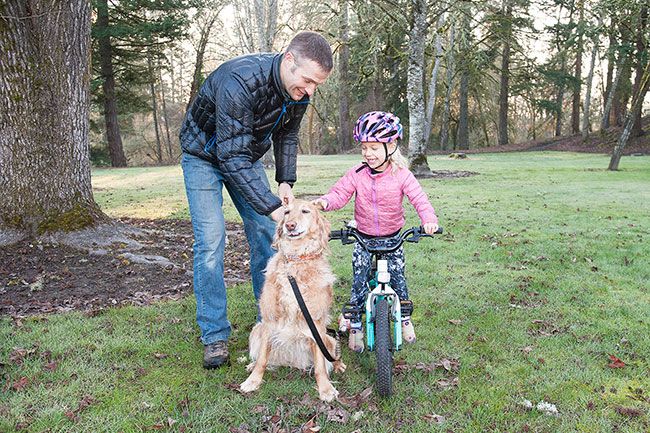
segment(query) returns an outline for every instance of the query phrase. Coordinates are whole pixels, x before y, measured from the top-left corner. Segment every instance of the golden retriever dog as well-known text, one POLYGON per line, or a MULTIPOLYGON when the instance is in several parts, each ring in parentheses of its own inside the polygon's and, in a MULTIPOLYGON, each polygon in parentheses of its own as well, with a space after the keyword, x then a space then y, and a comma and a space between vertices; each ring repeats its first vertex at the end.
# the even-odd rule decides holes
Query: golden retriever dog
POLYGON ((338 392, 330 382, 329 375, 332 369, 337 372, 344 372, 346 367, 340 359, 332 363, 327 361, 314 339, 301 311, 287 276, 294 277, 322 340, 332 357, 337 357, 337 341, 326 333, 326 327, 330 321, 330 310, 333 300, 333 285, 335 278, 327 260, 330 225, 317 208, 309 202, 296 199, 286 207, 282 221, 278 222, 274 243, 277 253, 268 262, 265 281, 259 303, 262 320, 253 327, 249 339, 249 351, 252 361, 247 368, 252 373, 240 386, 240 390, 245 393, 257 390, 262 382, 263 375, 267 367, 286 366, 307 370, 313 367, 320 399, 329 402, 338 397, 338 392))

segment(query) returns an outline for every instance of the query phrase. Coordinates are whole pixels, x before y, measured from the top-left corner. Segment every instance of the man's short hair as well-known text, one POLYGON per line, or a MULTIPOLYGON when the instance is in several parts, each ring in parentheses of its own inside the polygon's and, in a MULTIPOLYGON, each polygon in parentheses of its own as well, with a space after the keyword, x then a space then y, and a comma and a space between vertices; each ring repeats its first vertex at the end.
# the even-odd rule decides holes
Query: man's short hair
POLYGON ((317 33, 312 31, 304 31, 299 33, 292 39, 285 52, 291 52, 296 56, 300 58, 306 58, 315 62, 321 67, 324 72, 330 72, 333 67, 332 51, 330 45, 324 37, 317 33))

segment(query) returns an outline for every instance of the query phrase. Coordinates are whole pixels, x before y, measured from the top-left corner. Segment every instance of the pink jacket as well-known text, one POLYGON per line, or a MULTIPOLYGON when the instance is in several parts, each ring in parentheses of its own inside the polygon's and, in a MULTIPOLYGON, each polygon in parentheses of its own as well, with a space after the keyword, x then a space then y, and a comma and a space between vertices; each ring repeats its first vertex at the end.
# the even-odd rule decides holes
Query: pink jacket
POLYGON ((394 173, 391 168, 381 173, 374 174, 366 167, 356 172, 363 165, 359 164, 352 168, 321 198, 328 202, 327 211, 340 209, 346 205, 354 194, 356 194, 354 216, 359 231, 372 236, 384 236, 397 232, 405 225, 405 212, 402 205, 403 197, 406 195, 416 210, 422 223, 438 223, 437 216, 425 193, 412 173, 408 169, 403 168, 394 173))

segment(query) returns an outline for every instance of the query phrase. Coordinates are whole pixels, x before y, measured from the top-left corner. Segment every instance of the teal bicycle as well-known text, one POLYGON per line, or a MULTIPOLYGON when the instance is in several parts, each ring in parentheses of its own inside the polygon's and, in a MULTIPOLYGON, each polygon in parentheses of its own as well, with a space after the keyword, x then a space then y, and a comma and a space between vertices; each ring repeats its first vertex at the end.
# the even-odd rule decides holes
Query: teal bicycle
MULTIPOLYGON (((380 396, 388 396, 392 394, 392 382, 393 352, 402 349, 402 335, 401 320, 402 316, 410 316, 413 308, 411 301, 400 299, 390 284, 387 255, 395 251, 405 242, 417 243, 423 237, 434 237, 425 233, 423 227, 414 227, 403 232, 387 243, 385 239, 380 242, 376 239, 362 236, 360 232, 351 227, 343 229, 331 231, 330 240, 340 240, 344 245, 358 242, 372 257, 372 270, 370 279, 367 283, 368 287, 364 312, 347 304, 343 309, 343 316, 348 320, 365 312, 366 336, 367 349, 376 353, 376 379, 377 389, 380 396)), ((435 234, 442 234, 442 228, 438 228, 435 234)))

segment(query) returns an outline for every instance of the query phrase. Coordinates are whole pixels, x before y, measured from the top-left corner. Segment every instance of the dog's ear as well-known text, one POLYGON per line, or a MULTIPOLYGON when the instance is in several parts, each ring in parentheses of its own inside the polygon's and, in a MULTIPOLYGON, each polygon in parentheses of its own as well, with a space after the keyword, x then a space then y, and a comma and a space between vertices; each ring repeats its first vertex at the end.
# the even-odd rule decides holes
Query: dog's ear
POLYGON ((329 221, 325 218, 321 211, 320 211, 314 207, 315 219, 317 226, 318 235, 318 239, 324 251, 328 250, 329 245, 328 244, 330 235, 331 225, 329 221))
POLYGON ((284 217, 277 222, 273 241, 271 245, 272 249, 278 250, 278 244, 281 238, 283 231, 284 217))

